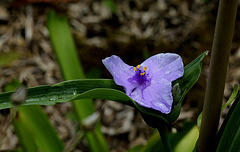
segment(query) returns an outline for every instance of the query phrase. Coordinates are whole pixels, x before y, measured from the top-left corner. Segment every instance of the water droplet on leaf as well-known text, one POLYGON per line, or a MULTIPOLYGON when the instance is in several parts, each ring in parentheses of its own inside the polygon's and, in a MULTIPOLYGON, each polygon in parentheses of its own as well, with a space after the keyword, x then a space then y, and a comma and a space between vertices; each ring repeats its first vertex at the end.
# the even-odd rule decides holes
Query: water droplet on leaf
POLYGON ((50 99, 50 101, 53 101, 58 100, 58 97, 56 96, 52 96, 50 99))

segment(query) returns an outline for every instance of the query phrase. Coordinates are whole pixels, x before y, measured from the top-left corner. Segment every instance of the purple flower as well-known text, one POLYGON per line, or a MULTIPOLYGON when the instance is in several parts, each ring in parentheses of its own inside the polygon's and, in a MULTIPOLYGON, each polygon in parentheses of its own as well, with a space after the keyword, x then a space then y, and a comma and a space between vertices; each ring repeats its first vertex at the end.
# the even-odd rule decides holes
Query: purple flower
POLYGON ((122 61, 120 57, 113 55, 102 60, 103 63, 108 70, 112 75, 116 84, 124 87, 124 89, 127 95, 141 106, 154 109, 166 114, 170 112, 172 107, 173 99, 171 89, 172 91, 172 82, 180 77, 182 77, 184 72, 184 68, 182 60, 180 56, 176 54, 172 53, 161 53, 151 57, 146 60, 141 64, 136 66, 137 67, 130 66, 126 64, 122 61))

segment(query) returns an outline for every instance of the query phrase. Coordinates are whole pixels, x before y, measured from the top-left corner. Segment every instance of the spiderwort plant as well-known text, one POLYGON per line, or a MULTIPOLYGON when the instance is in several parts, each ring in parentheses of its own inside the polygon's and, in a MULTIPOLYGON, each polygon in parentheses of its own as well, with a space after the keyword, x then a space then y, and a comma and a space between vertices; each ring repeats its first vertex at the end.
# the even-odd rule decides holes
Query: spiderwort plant
MULTIPOLYGON (((122 61, 120 57, 113 55, 103 60, 103 63, 112 75, 116 84, 124 87, 126 94, 138 104, 141 106, 159 111, 164 114, 169 114, 172 108, 173 101, 172 90, 172 81, 173 81, 183 76, 184 72, 184 66, 181 58, 178 54, 171 53, 161 54, 161 53, 151 57, 145 61, 141 64, 135 67, 127 65, 122 61)), ((152 127, 157 128, 163 140, 162 141, 166 151, 172 151, 171 146, 167 133, 166 127, 166 123, 160 119, 143 113, 141 114, 146 123, 152 127)))
MULTIPOLYGON (((173 145, 171 145, 168 136, 166 126, 176 120, 180 113, 182 103, 184 98, 187 93, 197 81, 201 73, 201 69, 202 61, 207 54, 207 52, 204 52, 194 60, 190 63, 184 67, 184 75, 180 78, 171 82, 173 87, 172 92, 173 99, 171 108, 170 113, 166 114, 152 108, 148 108, 140 105, 136 102, 129 96, 124 92, 124 88, 116 84, 113 80, 109 79, 89 79, 71 80, 59 83, 51 86, 47 85, 30 88, 26 89, 28 94, 26 101, 17 106, 36 105, 52 105, 59 103, 78 100, 79 99, 100 99, 111 100, 119 102, 133 107, 137 109, 140 113, 147 124, 152 127, 157 128, 161 136, 163 144, 165 151, 172 151, 171 146, 176 145, 176 142, 172 141, 173 145), (51 100, 54 98, 56 100, 51 100)), ((170 67, 170 70, 169 74, 172 74, 174 67, 177 69, 176 66, 171 67, 173 63, 180 59, 179 57, 171 58, 166 62, 162 62, 159 67, 162 69, 157 72, 157 66, 160 61, 152 60, 153 59, 164 59, 160 56, 166 56, 168 54, 158 55, 145 61, 140 65, 135 67, 126 65, 129 67, 129 71, 121 70, 124 66, 115 63, 119 66, 114 69, 112 69, 111 73, 117 72, 124 75, 128 73, 132 74, 126 78, 131 82, 126 84, 138 83, 135 88, 131 89, 134 91, 139 88, 142 89, 140 93, 144 92, 143 90, 147 88, 152 86, 156 81, 162 79, 152 79, 156 76, 164 78, 171 81, 172 77, 169 78, 162 75, 168 75, 168 71, 164 68, 170 67), (141 79, 140 80, 140 76, 146 76, 141 79), (146 86, 142 85, 148 81, 146 86), (115 70, 116 68, 120 70, 115 70)), ((13 92, 0 93, 0 109, 12 108, 13 106, 11 99, 13 92)), ((123 81, 120 77, 119 82, 123 81)), ((151 91, 153 92, 156 90, 152 89, 151 91)), ((150 102, 147 99, 146 102, 150 102)), ((93 134, 96 134, 95 130, 93 134)), ((119 61, 123 62, 122 60, 119 61)), ((164 89, 161 90, 165 91, 164 89)))

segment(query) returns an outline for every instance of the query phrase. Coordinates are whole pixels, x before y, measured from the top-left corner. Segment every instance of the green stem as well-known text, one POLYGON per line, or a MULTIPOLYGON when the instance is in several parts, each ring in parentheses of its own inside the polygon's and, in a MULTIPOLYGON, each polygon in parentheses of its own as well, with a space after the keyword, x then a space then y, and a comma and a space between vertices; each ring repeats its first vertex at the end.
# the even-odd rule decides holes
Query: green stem
POLYGON ((172 149, 169 137, 168 138, 168 134, 166 126, 161 126, 163 127, 159 127, 157 128, 159 133, 161 137, 162 143, 166 152, 172 152, 172 149))
POLYGON ((213 43, 210 66, 206 91, 203 109, 202 121, 200 131, 199 143, 198 148, 198 152, 202 152, 213 151, 214 144, 217 130, 218 129, 220 113, 221 109, 224 88, 226 79, 227 70, 232 41, 234 30, 235 21, 238 3, 238 0, 220 0, 219 8, 218 13, 215 32, 213 43))

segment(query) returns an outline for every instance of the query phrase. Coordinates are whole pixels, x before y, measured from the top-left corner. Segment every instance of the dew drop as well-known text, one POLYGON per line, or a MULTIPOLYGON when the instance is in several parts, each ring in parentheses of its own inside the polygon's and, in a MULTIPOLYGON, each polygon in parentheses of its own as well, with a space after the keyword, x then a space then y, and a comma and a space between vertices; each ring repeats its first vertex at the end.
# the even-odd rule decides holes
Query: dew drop
POLYGON ((73 92, 74 97, 77 93, 77 91, 73 91, 73 92))
POLYGON ((50 101, 53 101, 58 100, 58 97, 56 96, 52 96, 50 99, 50 101))

